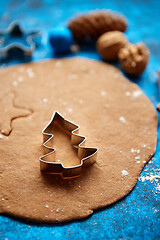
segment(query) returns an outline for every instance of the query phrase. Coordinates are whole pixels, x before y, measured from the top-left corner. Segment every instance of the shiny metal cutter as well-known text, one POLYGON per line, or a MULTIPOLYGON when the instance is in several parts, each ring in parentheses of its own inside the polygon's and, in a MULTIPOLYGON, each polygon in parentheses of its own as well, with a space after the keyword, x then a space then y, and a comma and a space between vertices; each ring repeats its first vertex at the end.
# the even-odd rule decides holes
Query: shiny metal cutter
POLYGON ((55 174, 61 174, 62 178, 72 178, 80 176, 82 168, 93 164, 96 160, 98 149, 89 147, 84 147, 84 142, 85 144, 86 137, 78 135, 78 132, 80 127, 72 122, 65 119, 61 114, 56 111, 55 111, 48 125, 44 128, 42 132, 43 136, 43 141, 44 155, 39 158, 40 162, 40 168, 42 172, 50 173, 55 174), (71 139, 71 145, 75 148, 77 149, 79 160, 80 158, 80 164, 72 167, 64 167, 62 163, 56 162, 54 162, 55 153, 56 149, 53 148, 53 139, 54 135, 50 133, 54 128, 56 123, 57 124, 66 132, 70 135, 71 139))
POLYGON ((6 30, 0 31, 0 57, 2 58, 6 58, 8 55, 8 53, 11 49, 16 48, 20 49, 25 54, 23 55, 31 57, 34 50, 35 50, 36 46, 35 42, 38 38, 40 42, 41 32, 42 31, 26 31, 23 29, 22 28, 18 21, 13 21, 6 30), (34 42, 33 40, 34 37, 34 42))

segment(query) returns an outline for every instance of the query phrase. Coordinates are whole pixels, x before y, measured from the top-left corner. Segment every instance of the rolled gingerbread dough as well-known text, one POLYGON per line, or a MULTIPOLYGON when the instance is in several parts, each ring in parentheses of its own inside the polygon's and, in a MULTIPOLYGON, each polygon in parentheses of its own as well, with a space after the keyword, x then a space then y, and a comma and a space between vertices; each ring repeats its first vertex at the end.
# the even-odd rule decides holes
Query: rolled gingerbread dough
MULTIPOLYGON (((59 222, 82 218, 92 214, 94 209, 106 206, 115 202, 129 193, 136 183, 139 174, 146 163, 155 152, 157 139, 157 115, 151 103, 138 87, 126 79, 115 67, 101 62, 80 58, 70 58, 72 59, 54 60, 26 64, 0 70, 0 110, 1 114, 0 125, 0 208, 0 212, 35 221, 59 222), (43 174, 40 172, 39 157, 43 154, 41 130, 46 126, 55 110, 62 114, 65 118, 79 125, 81 134, 87 137, 85 146, 92 147, 97 147, 99 150, 96 163, 82 171, 82 175, 78 178, 63 181, 60 176, 43 174)), ((56 150, 56 161, 60 161, 66 166, 78 165, 79 161, 76 152, 71 148, 69 137, 58 128, 55 131, 54 146, 56 150)))

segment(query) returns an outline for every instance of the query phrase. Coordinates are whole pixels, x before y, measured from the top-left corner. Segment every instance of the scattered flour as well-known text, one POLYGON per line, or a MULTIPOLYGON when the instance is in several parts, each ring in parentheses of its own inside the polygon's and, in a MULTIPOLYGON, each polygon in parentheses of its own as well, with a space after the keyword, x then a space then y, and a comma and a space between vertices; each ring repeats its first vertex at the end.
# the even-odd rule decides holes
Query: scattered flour
POLYGON ((136 90, 132 92, 132 93, 128 91, 125 92, 125 95, 128 97, 130 97, 130 95, 132 100, 138 98, 142 93, 142 91, 140 90, 136 90))
POLYGON ((133 92, 132 95, 134 98, 138 98, 142 93, 142 91, 141 90, 137 90, 133 92))
POLYGON ((156 190, 160 191, 160 184, 158 183, 157 187, 156 185, 156 190))
POLYGON ((73 112, 72 108, 68 108, 68 112, 71 113, 73 112))
POLYGON ((18 82, 17 81, 14 81, 12 82, 13 86, 16 86, 14 87, 18 86, 18 82))
POLYGON ((150 175, 140 176, 138 179, 138 180, 143 182, 146 181, 150 181, 152 184, 153 181, 158 182, 158 181, 160 178, 160 174, 155 174, 155 176, 152 172, 150 175))
POLYGON ((101 91, 101 96, 106 96, 106 92, 105 91, 101 91))
POLYGON ((122 170, 122 176, 127 176, 128 174, 128 172, 126 170, 122 170))
POLYGON ((60 67, 62 64, 62 62, 58 60, 59 61, 56 61, 55 65, 56 67, 60 67))
POLYGON ((121 122, 126 124, 127 123, 126 119, 122 116, 120 117, 119 118, 119 119, 121 122))
POLYGON ((30 68, 28 68, 27 71, 28 76, 31 78, 33 78, 35 75, 32 69, 30 68))
POLYGON ((43 98, 43 103, 47 103, 48 101, 48 99, 47 98, 43 98))
POLYGON ((131 96, 131 92, 128 91, 126 92, 125 93, 126 96, 131 96))
POLYGON ((18 82, 22 82, 23 81, 23 77, 21 76, 18 77, 18 82))
POLYGON ((78 104, 83 104, 84 101, 80 99, 78 102, 80 103, 78 104))

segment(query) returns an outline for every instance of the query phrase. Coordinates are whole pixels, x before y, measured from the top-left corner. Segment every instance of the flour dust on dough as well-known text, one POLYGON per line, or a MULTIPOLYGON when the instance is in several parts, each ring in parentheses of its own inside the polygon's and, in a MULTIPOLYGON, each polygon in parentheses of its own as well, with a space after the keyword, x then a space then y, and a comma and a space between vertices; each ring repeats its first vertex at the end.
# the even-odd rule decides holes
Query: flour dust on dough
MULTIPOLYGON (((129 193, 136 183, 139 174, 146 163, 155 152, 157 139, 157 115, 150 101, 142 92, 139 87, 126 79, 119 70, 112 66, 101 62, 80 58, 69 58, 71 59, 53 60, 26 64, 0 70, 0 110, 1 114, 0 129, 0 212, 26 219, 42 222, 59 222, 82 218, 92 214, 94 210, 112 204, 129 193), (63 181, 60 176, 40 174, 39 157, 43 155, 42 140, 42 130, 50 119, 54 111, 58 111, 67 119, 79 125, 81 134, 87 137, 86 146, 91 147, 97 147, 99 150, 96 164, 84 169, 81 177, 63 181), (8 99, 5 105, 2 99, 8 99)), ((79 159, 70 145, 70 140, 58 129, 54 141, 56 149, 56 161, 60 161, 66 166, 79 164, 79 159)))

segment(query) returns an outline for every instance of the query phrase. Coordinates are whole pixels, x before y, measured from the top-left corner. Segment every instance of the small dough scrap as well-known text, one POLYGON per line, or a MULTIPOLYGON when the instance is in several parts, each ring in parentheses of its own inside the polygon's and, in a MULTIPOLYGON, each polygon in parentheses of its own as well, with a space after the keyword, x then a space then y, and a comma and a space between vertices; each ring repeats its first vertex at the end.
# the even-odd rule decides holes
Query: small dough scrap
MULTIPOLYGON (((51 60, 35 63, 30 63, 0 70, 0 90, 0 99, 7 93, 15 95, 14 104, 22 109, 31 109, 32 113, 25 117, 13 119, 11 126, 12 130, 9 137, 2 135, 0 139, 0 212, 26 219, 42 222, 60 222, 83 218, 93 213, 93 210, 112 204, 122 198, 130 192, 136 183, 138 176, 145 164, 155 152, 157 140, 157 115, 151 103, 138 86, 127 80, 118 69, 106 63, 80 58, 70 58, 59 60, 51 60), (40 171, 39 158, 43 153, 41 132, 50 119, 54 111, 58 111, 67 119, 79 125, 80 129, 79 133, 87 137, 86 146, 99 148, 97 162, 83 171, 82 175, 78 178, 63 181, 60 176, 43 174, 40 171), (18 85, 12 83, 18 80, 18 85), (33 72, 32 76, 27 72, 33 72)), ((77 162, 77 155, 73 153, 69 140, 59 131, 55 141, 57 153, 57 159, 66 165, 77 162)), ((1 111, 1 121, 6 119, 1 111)), ((4 108, 2 101, 0 101, 0 109, 4 108)), ((6 112, 6 117, 10 117, 10 112, 6 112)), ((6 100, 6 108, 10 106, 6 100)))

